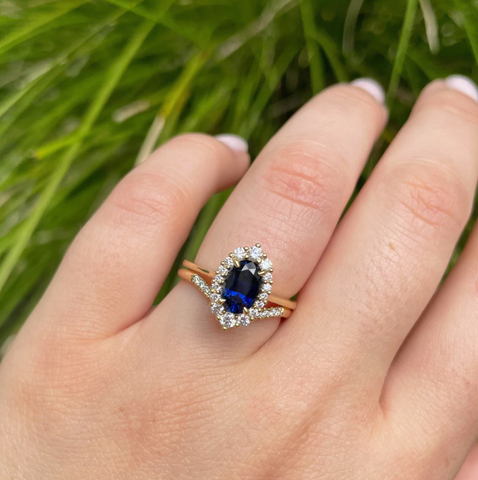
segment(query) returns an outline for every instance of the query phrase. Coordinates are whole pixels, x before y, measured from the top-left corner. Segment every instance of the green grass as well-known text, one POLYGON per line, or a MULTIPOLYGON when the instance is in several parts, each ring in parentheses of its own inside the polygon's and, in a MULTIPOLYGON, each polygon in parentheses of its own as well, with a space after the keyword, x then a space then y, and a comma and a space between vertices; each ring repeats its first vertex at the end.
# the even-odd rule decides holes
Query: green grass
MULTIPOLYGON (((162 142, 183 131, 235 132, 249 139, 253 157, 295 110, 327 85, 366 75, 377 79, 385 86, 392 117, 359 182, 360 189, 380 155, 406 119, 412 105, 423 86, 432 79, 456 73, 466 74, 478 81, 478 9, 476 2, 461 0, 350 0, 181 0, 0 0, 0 344, 20 327, 44 291, 71 240, 124 174, 162 142)), ((204 209, 180 255, 193 257, 216 214, 230 192, 216 195, 204 209)), ((157 299, 165 295, 177 279, 171 274, 157 299)), ((465 240, 465 234, 455 254, 455 259, 465 240)))

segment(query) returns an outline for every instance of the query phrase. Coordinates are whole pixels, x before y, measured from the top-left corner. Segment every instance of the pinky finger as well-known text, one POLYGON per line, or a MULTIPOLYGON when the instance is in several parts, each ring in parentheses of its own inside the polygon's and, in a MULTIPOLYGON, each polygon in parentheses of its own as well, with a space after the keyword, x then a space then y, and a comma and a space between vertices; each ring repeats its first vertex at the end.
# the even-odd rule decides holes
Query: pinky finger
MULTIPOLYGON (((476 272, 478 268, 478 227, 475 228, 459 260, 398 353, 390 369, 382 394, 382 406, 392 424, 403 426, 402 431, 408 442, 413 441, 414 451, 428 458, 434 458, 433 466, 446 471, 457 471, 460 463, 476 440, 478 432, 478 380, 476 374, 478 367, 478 297, 477 293, 478 279, 476 272)), ((476 470, 473 480, 478 479, 478 470, 476 470)))

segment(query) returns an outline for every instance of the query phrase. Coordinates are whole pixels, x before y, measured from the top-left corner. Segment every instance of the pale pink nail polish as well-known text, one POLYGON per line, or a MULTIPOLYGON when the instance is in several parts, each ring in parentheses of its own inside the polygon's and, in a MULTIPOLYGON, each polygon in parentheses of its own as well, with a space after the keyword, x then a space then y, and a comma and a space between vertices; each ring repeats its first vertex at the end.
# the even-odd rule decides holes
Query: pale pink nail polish
POLYGON ((370 94, 378 103, 383 104, 385 103, 385 92, 382 86, 378 82, 373 79, 369 78, 360 78, 351 82, 351 84, 364 90, 370 94))
POLYGON ((237 135, 231 134, 221 134, 214 137, 223 143, 233 150, 239 152, 248 152, 248 144, 246 140, 241 137, 237 135))
POLYGON ((476 84, 469 78, 465 76, 461 75, 453 75, 445 78, 445 83, 447 87, 451 89, 456 90, 466 95, 471 98, 476 102, 478 102, 478 88, 476 84))

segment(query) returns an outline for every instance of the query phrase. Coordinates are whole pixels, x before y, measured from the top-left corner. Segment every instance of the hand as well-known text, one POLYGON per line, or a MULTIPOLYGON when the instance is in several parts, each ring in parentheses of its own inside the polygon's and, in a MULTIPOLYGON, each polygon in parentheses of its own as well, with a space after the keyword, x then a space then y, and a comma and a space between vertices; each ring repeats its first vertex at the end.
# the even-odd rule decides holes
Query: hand
POLYGON ((467 80, 455 77, 429 85, 419 98, 411 116, 336 229, 337 225, 374 143, 385 125, 387 114, 379 87, 369 80, 332 87, 310 101, 272 139, 239 184, 211 227, 195 262, 212 269, 235 247, 260 242, 274 265, 274 292, 287 298, 300 290, 297 309, 287 321, 271 319, 223 332, 200 291, 182 281, 155 310, 150 308, 202 206, 213 193, 238 182, 249 166, 246 147, 239 139, 191 134, 172 139, 125 178, 74 241, 49 288, 10 349, 0 368, 0 479, 259 479, 316 480, 453 479, 478 433, 478 232, 473 234, 457 266, 434 295, 471 210, 478 173, 478 93, 467 80))

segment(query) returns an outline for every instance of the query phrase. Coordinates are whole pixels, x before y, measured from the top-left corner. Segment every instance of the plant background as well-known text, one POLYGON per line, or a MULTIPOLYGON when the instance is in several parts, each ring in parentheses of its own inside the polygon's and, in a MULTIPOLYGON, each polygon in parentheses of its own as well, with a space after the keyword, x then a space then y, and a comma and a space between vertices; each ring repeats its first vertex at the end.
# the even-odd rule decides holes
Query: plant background
MULTIPOLYGON (((387 88, 387 102, 391 112, 390 123, 380 139, 356 188, 361 188, 380 155, 403 124, 417 95, 428 81, 459 72, 478 80, 478 2, 474 0, 64 0, 0 0, 0 345, 19 329, 49 282, 71 240, 123 175, 160 143, 183 131, 234 132, 248 139, 253 157, 294 111, 327 85, 363 76, 374 77, 387 88)), ((203 210, 176 263, 186 256, 193 258, 204 235, 229 192, 216 195, 203 210)), ((176 281, 173 271, 157 298, 161 299, 176 281)), ((466 232, 453 257, 458 255, 466 238, 466 232)))

